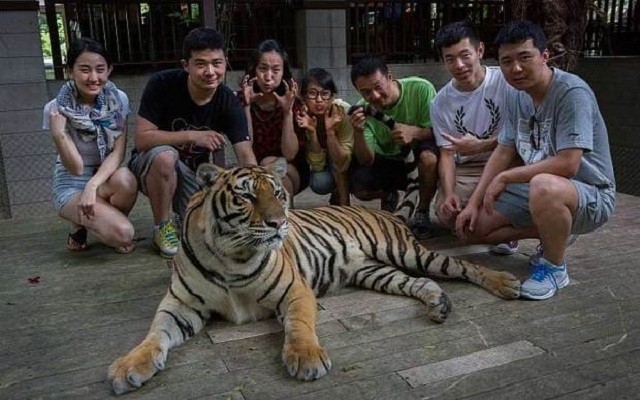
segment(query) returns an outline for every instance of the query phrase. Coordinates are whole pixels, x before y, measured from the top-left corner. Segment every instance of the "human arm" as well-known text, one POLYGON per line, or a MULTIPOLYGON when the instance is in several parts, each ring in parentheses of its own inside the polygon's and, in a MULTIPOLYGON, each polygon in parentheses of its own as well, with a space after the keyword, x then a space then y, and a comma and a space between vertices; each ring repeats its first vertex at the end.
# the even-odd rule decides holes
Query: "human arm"
POLYGON ((440 149, 440 159, 438 163, 438 170, 439 174, 440 188, 443 192, 443 196, 444 200, 440 207, 441 207, 440 212, 446 215, 455 216, 462 210, 459 197, 455 193, 455 170, 456 166, 454 156, 455 152, 450 148, 444 147, 440 149))
POLYGON ((50 129, 53 141, 62 163, 67 170, 72 174, 77 176, 82 175, 84 165, 82 158, 75 144, 69 135, 67 134, 66 127, 67 118, 58 112, 57 108, 52 107, 49 117, 50 121, 50 129))
POLYGON ((451 148, 457 151, 464 156, 479 154, 494 150, 497 146, 497 133, 485 139, 480 139, 471 134, 467 134, 459 138, 455 137, 444 132, 440 134, 451 143, 451 148))
POLYGON ((474 232, 479 210, 482 204, 487 188, 495 177, 500 173, 505 170, 513 163, 517 156, 516 149, 512 147, 499 144, 496 148, 485 165, 483 172, 474 192, 469 199, 466 206, 460 213, 456 219, 456 231, 459 236, 464 238, 467 232, 474 232))
MULTIPOLYGON (((217 126, 212 126, 209 121, 199 121, 194 124, 193 114, 195 105, 193 100, 187 89, 189 78, 185 71, 161 71, 150 77, 141 97, 139 106, 134 138, 134 145, 138 151, 145 151, 160 145, 167 145, 177 147, 193 144, 211 151, 221 148, 224 142, 221 132, 227 133, 225 130, 215 131, 221 128, 217 126), (194 126, 209 126, 208 130, 203 130, 194 126)), ((226 99, 232 95, 238 105, 238 100, 226 86, 222 85, 217 88, 214 96, 219 99, 226 99)), ((226 115, 225 110, 216 110, 217 115, 226 115)), ((208 102, 202 106, 208 106, 208 102)))
POLYGON ((539 162, 507 169, 497 174, 487 187, 483 201, 483 205, 488 214, 492 211, 494 203, 507 184, 514 183, 529 183, 536 175, 543 174, 547 174, 554 175, 570 179, 575 176, 579 168, 584 149, 576 148, 571 148, 558 151, 557 155, 549 157, 539 162))
POLYGON ((252 147, 252 141, 242 141, 234 144, 233 146, 236 157, 239 165, 257 165, 257 161, 254 153, 252 147))
POLYGON ((407 111, 407 116, 411 116, 409 120, 397 119, 394 127, 390 130, 389 134, 391 139, 400 146, 405 146, 417 141, 428 140, 432 140, 434 137, 432 129, 431 110, 431 106, 436 96, 436 92, 434 86, 429 82, 425 80, 400 80, 398 81, 404 93, 402 102, 403 106, 407 111))
POLYGON ((309 113, 305 105, 297 112, 296 118, 296 122, 299 128, 305 130, 306 134, 307 161, 310 167, 314 171, 321 171, 325 168, 326 162, 326 154, 319 141, 317 134, 317 118, 309 113))
POLYGON ((99 187, 108 180, 111 176, 120 166, 124 159, 126 144, 126 124, 124 130, 114 142, 114 147, 110 154, 106 157, 99 167, 96 172, 87 182, 78 202, 78 216, 81 221, 83 217, 91 218, 94 214, 94 207, 96 203, 97 192, 99 187))
POLYGON ((258 77, 249 78, 249 75, 245 75, 242 81, 240 86, 241 90, 239 94, 242 97, 240 98, 246 118, 248 122, 248 131, 251 139, 253 140, 253 132, 251 110, 251 103, 258 99, 263 97, 265 95, 262 93, 255 93, 254 89, 254 85, 258 77))
MULTIPOLYGON (((330 109, 329 113, 325 114, 325 124, 327 135, 327 151, 332 162, 335 165, 338 172, 345 172, 349 167, 353 146, 353 130, 351 124, 346 121, 346 111, 344 107, 339 104, 333 104, 330 109)), ((347 108, 348 104, 344 103, 347 108)))
POLYGON ((213 130, 201 131, 191 130, 177 131, 173 132, 161 130, 154 124, 150 121, 142 116, 138 116, 136 123, 135 146, 138 151, 145 151, 157 146, 163 145, 178 146, 191 143, 199 147, 205 148, 211 151, 220 149, 224 146, 225 140, 223 135, 213 130))
POLYGON ((393 130, 391 130, 390 134, 392 139, 398 144, 402 146, 408 145, 415 141, 425 140, 428 139, 433 138, 433 134, 431 128, 424 128, 417 126, 408 125, 400 123, 396 123, 393 130))
POLYGON ((283 80, 286 90, 285 94, 281 96, 274 92, 276 98, 279 106, 283 111, 283 119, 281 143, 281 152, 287 161, 292 161, 298 152, 299 148, 299 141, 294 128, 294 115, 293 108, 296 98, 298 88, 297 83, 293 80, 289 83, 283 80))
POLYGON ((354 152, 359 163, 366 166, 373 164, 376 155, 369 145, 366 140, 364 131, 365 131, 366 116, 363 108, 358 108, 350 115, 349 120, 353 128, 354 148, 353 146, 354 152))

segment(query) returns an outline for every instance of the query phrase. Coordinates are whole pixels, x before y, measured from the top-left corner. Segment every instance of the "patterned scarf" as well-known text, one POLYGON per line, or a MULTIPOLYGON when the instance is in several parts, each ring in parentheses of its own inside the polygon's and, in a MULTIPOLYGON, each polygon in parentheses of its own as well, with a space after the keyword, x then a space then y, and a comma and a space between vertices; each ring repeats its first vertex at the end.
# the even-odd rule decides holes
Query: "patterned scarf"
POLYGON ((123 114, 122 105, 117 88, 112 82, 108 81, 96 97, 94 104, 90 109, 78 103, 79 94, 75 82, 71 80, 64 84, 56 98, 56 104, 60 113, 66 116, 70 125, 76 129, 83 141, 88 142, 96 140, 102 162, 113 150, 115 140, 123 133, 126 119, 123 114))

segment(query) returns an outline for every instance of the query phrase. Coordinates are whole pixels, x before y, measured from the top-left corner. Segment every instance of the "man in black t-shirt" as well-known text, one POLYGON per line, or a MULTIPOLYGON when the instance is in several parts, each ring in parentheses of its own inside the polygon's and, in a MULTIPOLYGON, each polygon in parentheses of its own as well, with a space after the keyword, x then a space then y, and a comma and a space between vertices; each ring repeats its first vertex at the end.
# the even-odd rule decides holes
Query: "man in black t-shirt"
POLYGON ((245 113, 236 96, 224 83, 226 62, 221 34, 210 28, 196 28, 186 36, 183 46, 183 69, 158 72, 150 77, 141 99, 135 133, 135 151, 129 164, 130 168, 138 178, 140 190, 149 197, 154 220, 154 243, 163 256, 171 257, 177 253, 179 241, 174 221, 171 217, 172 208, 180 219, 184 216, 189 198, 200 188, 195 176, 195 170, 200 163, 208 161, 211 152, 222 151, 227 141, 232 144, 239 164, 257 164, 252 148, 245 113))

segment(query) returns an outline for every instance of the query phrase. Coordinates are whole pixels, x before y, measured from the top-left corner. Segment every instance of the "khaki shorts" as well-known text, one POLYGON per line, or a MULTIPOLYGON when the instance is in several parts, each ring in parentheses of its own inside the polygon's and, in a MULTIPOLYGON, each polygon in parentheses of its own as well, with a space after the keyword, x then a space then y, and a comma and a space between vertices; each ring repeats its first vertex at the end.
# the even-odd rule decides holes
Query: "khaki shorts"
MULTIPOLYGON (((598 228, 608 221, 615 207, 616 201, 615 187, 600 188, 572 179, 571 182, 578 192, 578 205, 573 218, 571 234, 583 234, 591 232, 598 228)), ((515 228, 525 228, 533 226, 532 217, 529 210, 529 191, 530 185, 526 183, 508 184, 497 200, 493 208, 506 217, 515 228)))
MULTIPOLYGON (((461 207, 465 206, 476 188, 482 174, 485 164, 483 163, 468 163, 464 164, 456 165, 455 176, 455 182, 454 191, 461 201, 461 207)), ((439 188, 436 197, 435 208, 435 212, 439 222, 443 226, 453 228, 456 219, 449 221, 440 216, 439 210, 445 199, 443 191, 439 188)))

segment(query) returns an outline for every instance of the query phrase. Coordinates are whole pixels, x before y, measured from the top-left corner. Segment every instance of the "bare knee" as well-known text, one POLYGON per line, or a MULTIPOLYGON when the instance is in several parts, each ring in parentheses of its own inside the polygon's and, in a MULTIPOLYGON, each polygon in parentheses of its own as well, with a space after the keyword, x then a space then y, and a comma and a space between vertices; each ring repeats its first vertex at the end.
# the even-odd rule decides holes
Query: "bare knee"
POLYGON ((551 174, 540 174, 533 177, 530 182, 530 186, 529 201, 532 211, 538 207, 536 206, 542 206, 546 208, 561 204, 566 204, 568 194, 566 190, 568 181, 567 179, 551 174))
POLYGON ((163 151, 155 156, 152 164, 150 168, 149 175, 160 177, 166 180, 175 175, 175 168, 178 157, 176 152, 170 151, 163 151))
POLYGON ((112 232, 115 242, 120 246, 125 246, 131 244, 135 233, 135 229, 131 223, 128 219, 123 219, 125 220, 117 222, 112 228, 112 232))
POLYGON ((133 195, 133 194, 137 193, 137 182, 135 177, 129 169, 125 167, 121 167, 113 173, 109 180, 111 185, 114 189, 115 192, 133 195))
POLYGON ((437 169, 438 161, 436 154, 435 154, 430 151, 422 151, 419 156, 420 172, 432 175, 437 173, 437 169))

